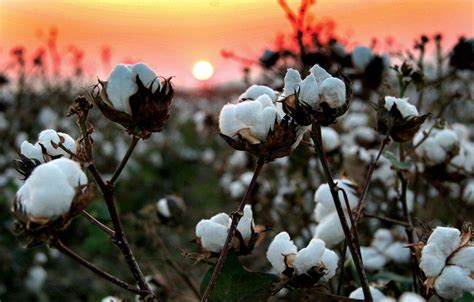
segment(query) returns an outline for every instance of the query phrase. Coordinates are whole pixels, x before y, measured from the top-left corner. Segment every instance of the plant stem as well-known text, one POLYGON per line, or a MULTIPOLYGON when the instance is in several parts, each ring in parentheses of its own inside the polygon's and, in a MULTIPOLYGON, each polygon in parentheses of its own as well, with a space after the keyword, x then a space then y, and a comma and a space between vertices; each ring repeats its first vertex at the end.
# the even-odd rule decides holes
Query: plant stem
POLYGON ((115 232, 111 229, 98 220, 85 210, 83 210, 82 213, 83 216, 89 221, 93 224, 95 225, 101 230, 108 235, 108 236, 113 237, 115 236, 115 232))
POLYGON ((403 221, 402 221, 388 217, 382 216, 377 215, 364 212, 363 211, 363 216, 369 218, 379 219, 379 220, 391 223, 396 224, 407 227, 409 227, 409 225, 407 222, 403 221))
POLYGON ((118 178, 129 159, 139 140, 139 137, 133 136, 132 135, 132 140, 122 160, 109 181, 109 182, 112 186, 117 179, 118 178))
POLYGON ((104 271, 95 265, 91 263, 75 252, 68 247, 64 245, 60 239, 54 238, 50 243, 52 247, 56 248, 58 250, 76 261, 83 266, 105 279, 124 289, 141 296, 145 296, 149 294, 149 291, 137 288, 117 278, 109 273, 104 271))
POLYGON ((357 236, 357 232, 352 233, 348 225, 341 202, 339 197, 337 184, 335 183, 328 165, 322 145, 321 132, 321 126, 317 123, 313 121, 312 127, 311 136, 316 148, 316 152, 319 158, 323 168, 327 182, 330 188, 331 193, 340 222, 348 244, 349 249, 351 253, 353 261, 360 279, 364 295, 366 301, 373 301, 369 286, 367 277, 364 270, 361 254, 355 239, 357 236))
POLYGON ((258 177, 265 163, 265 159, 260 157, 257 161, 256 167, 253 176, 249 185, 241 201, 237 210, 232 215, 232 220, 225 243, 219 257, 210 280, 206 289, 201 299, 202 302, 205 302, 211 295, 213 290, 216 285, 218 277, 223 267, 229 251, 231 245, 232 239, 235 233, 238 223, 243 215, 243 211, 247 201, 251 194, 255 186, 258 177))

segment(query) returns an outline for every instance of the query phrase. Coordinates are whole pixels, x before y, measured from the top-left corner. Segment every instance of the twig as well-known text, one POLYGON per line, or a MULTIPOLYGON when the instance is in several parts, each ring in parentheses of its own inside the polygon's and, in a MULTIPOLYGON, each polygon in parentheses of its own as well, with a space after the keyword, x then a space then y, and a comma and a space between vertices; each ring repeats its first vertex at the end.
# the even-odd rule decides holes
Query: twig
POLYGON ((95 225, 110 237, 114 237, 115 236, 115 232, 111 229, 98 220, 85 210, 83 210, 82 213, 83 216, 93 224, 95 225))
POLYGON ((56 248, 58 250, 76 261, 83 266, 105 279, 124 289, 141 296, 146 296, 150 294, 150 292, 146 290, 140 289, 129 284, 121 280, 107 272, 104 271, 100 268, 88 261, 68 247, 64 245, 60 239, 54 238, 50 243, 52 247, 56 248))
POLYGON ((407 151, 406 151, 404 156, 406 157, 412 153, 428 138, 434 127, 435 123, 433 123, 433 124, 427 132, 423 131, 424 136, 423 137, 420 141, 407 151))
POLYGON ((139 140, 139 137, 133 136, 132 135, 132 140, 122 160, 109 181, 109 182, 112 186, 114 183, 120 175, 122 171, 129 159, 139 140))
POLYGON ((333 199, 339 218, 345 236, 358 274, 360 279, 365 299, 369 302, 373 300, 368 283, 368 280, 364 270, 363 263, 360 251, 354 238, 357 236, 357 233, 352 234, 350 229, 347 223, 337 189, 337 186, 334 182, 331 172, 329 168, 322 145, 321 132, 321 126, 317 123, 313 121, 312 127, 311 136, 316 148, 316 152, 319 158, 323 168, 327 182, 330 188, 333 199))
POLYGON ((378 219, 382 221, 383 221, 408 227, 411 226, 406 222, 402 221, 388 217, 376 215, 377 214, 371 214, 364 211, 363 214, 364 217, 378 219))
POLYGON ((232 239, 236 230, 238 223, 240 219, 243 215, 243 211, 247 201, 255 186, 258 177, 265 163, 265 159, 260 157, 257 161, 256 167, 253 176, 249 185, 242 199, 236 212, 232 213, 232 220, 225 243, 219 257, 210 280, 206 289, 201 299, 202 302, 206 302, 211 295, 213 290, 216 285, 218 277, 223 267, 229 251, 231 244, 232 239))

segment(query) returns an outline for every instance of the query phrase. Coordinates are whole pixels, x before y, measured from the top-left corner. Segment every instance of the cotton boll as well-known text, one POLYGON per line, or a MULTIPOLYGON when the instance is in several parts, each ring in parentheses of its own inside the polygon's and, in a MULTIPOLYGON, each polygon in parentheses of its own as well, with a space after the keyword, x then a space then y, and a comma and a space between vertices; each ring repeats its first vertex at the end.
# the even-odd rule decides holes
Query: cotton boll
POLYGON ((122 300, 113 296, 108 296, 104 298, 100 301, 103 302, 121 302, 122 300))
POLYGON ((327 127, 322 127, 321 129, 321 133, 324 150, 327 152, 331 152, 337 149, 341 145, 341 141, 338 134, 333 128, 327 127))
POLYGON ((373 58, 373 54, 371 49, 367 47, 363 46, 358 46, 353 49, 352 54, 352 62, 355 68, 359 71, 363 72, 373 58))
POLYGON ((267 95, 271 100, 272 101, 276 101, 276 95, 274 90, 269 87, 262 85, 251 85, 245 92, 240 95, 238 99, 239 101, 243 101, 248 99, 255 100, 259 97, 263 95, 267 95))
POLYGON ((435 165, 441 163, 445 161, 447 156, 446 152, 433 137, 429 137, 418 148, 420 150, 416 150, 418 155, 424 156, 429 164, 435 165))
POLYGON ((171 216, 171 214, 170 209, 169 209, 167 200, 164 197, 157 202, 157 207, 159 214, 160 214, 165 217, 170 218, 171 216))
POLYGON ((225 243, 227 237, 228 231, 228 227, 222 224, 215 221, 204 219, 199 222, 196 226, 195 232, 197 237, 200 238, 201 245, 204 249, 208 251, 217 253, 221 251, 225 243))
POLYGON ((465 292, 470 292, 474 291, 474 280, 470 276, 470 271, 461 267, 452 265, 454 266, 448 266, 444 269, 442 273, 436 280, 434 286, 436 293, 440 296, 445 299, 454 299, 461 296, 465 292))
POLYGON ((369 119, 368 115, 365 113, 354 112, 350 112, 343 117, 342 124, 343 129, 347 131, 351 131, 355 128, 360 126, 364 126, 368 125, 369 119))
POLYGON ((253 215, 251 205, 246 205, 244 208, 244 214, 240 220, 237 226, 237 230, 239 231, 242 236, 243 240, 247 240, 251 238, 254 222, 253 221, 253 215))
POLYGON ((401 243, 403 242, 396 241, 388 246, 386 250, 382 253, 387 257, 396 263, 407 263, 409 262, 411 257, 411 253, 409 248, 405 247, 406 244, 401 243))
POLYGON ((422 256, 420 261, 419 266, 423 271, 427 277, 435 277, 440 274, 443 269, 445 265, 446 257, 447 257, 438 246, 437 244, 433 244, 427 245, 422 249, 422 256))
POLYGON ((453 264, 467 269, 471 271, 472 272, 474 272, 474 246, 466 246, 461 249, 455 253, 453 257, 450 259, 449 264, 453 264))
POLYGON ((395 104, 402 117, 406 118, 410 116, 418 116, 419 114, 417 108, 413 105, 408 102, 408 98, 396 98, 392 96, 386 96, 385 99, 385 107, 389 112, 395 104))
POLYGON ((222 109, 219 116, 219 128, 221 133, 225 135, 230 137, 234 137, 239 130, 248 127, 243 123, 237 119, 236 114, 236 105, 232 104, 226 104, 222 109))
POLYGON ((119 64, 114 68, 109 76, 106 90, 108 98, 111 102, 113 107, 117 110, 130 114, 132 113, 129 102, 129 98, 137 92, 138 88, 134 74, 130 65, 119 64))
POLYGON ((470 180, 464 188, 463 193, 463 199, 466 204, 470 205, 474 205, 474 180, 470 180))
POLYGON ((383 252, 393 241, 394 239, 392 234, 390 230, 386 229, 379 229, 374 233, 374 238, 371 243, 371 246, 378 250, 379 252, 383 252))
MULTIPOLYGON (((355 195, 355 191, 351 186, 353 185, 351 181, 348 180, 336 179, 337 186, 341 189, 338 193, 343 207, 344 209, 348 209, 347 208, 342 190, 344 190, 347 196, 349 205, 352 210, 357 206, 358 202, 358 196, 355 195)), ((326 208, 335 210, 334 202, 329 185, 325 183, 319 186, 315 194, 314 198, 315 202, 323 204, 326 208)))
POLYGON ((269 246, 267 251, 266 256, 268 260, 271 264, 275 271, 281 274, 286 268, 285 260, 285 256, 293 254, 297 254, 297 248, 294 244, 287 232, 282 232, 275 236, 275 237, 269 246))
POLYGON ((138 63, 133 65, 131 69, 132 73, 135 77, 138 76, 140 80, 144 85, 144 86, 148 88, 152 85, 153 85, 152 90, 153 93, 160 88, 160 82, 156 75, 154 71, 149 68, 149 66, 144 63, 138 63))
POLYGON ((308 246, 300 250, 297 254, 293 262, 293 267, 295 268, 296 274, 304 274, 312 268, 316 266, 320 265, 321 259, 325 250, 325 244, 323 240, 317 239, 312 239, 308 245, 308 246))
POLYGON ((235 111, 235 115, 237 119, 247 126, 251 126, 255 125, 259 123, 258 115, 262 110, 262 105, 260 102, 252 101, 245 101, 236 105, 235 111))
POLYGON ((406 292, 402 294, 399 299, 399 302, 425 302, 426 300, 424 298, 417 294, 412 292, 406 292))
POLYGON ((434 138, 443 149, 448 152, 452 151, 455 146, 459 144, 459 140, 456 133, 452 130, 448 129, 443 129, 436 133, 435 138, 434 138))
POLYGON ((226 227, 229 227, 231 223, 231 219, 228 214, 224 213, 219 213, 210 218, 209 220, 215 223, 222 225, 226 227))
POLYGON ((63 145, 67 148, 72 152, 75 153, 76 151, 75 141, 67 134, 59 132, 59 133, 51 129, 41 131, 38 138, 38 143, 45 148, 47 153, 52 156, 64 156, 69 157, 69 154, 61 148, 56 146, 56 147, 52 145, 52 143, 57 144, 61 143, 61 140, 65 140, 64 141, 63 145))
POLYGON ((314 213, 315 219, 318 223, 328 215, 334 212, 334 209, 332 208, 325 207, 323 204, 319 203, 317 203, 315 209, 314 213))
POLYGON ((21 145, 20 149, 20 153, 25 156, 31 159, 35 159, 42 163, 44 162, 43 154, 42 153, 41 146, 37 143, 34 145, 28 142, 29 141, 24 141, 21 145))
POLYGON ((87 184, 87 176, 82 170, 79 164, 72 160, 65 158, 59 158, 48 162, 48 164, 57 166, 65 176, 70 186, 74 188, 78 186, 87 184))
POLYGON ((270 130, 273 130, 275 122, 277 117, 277 113, 274 107, 266 107, 258 116, 258 118, 259 122, 254 124, 254 126, 250 128, 252 134, 256 137, 263 143, 266 139, 270 130))
POLYGON ((444 254, 447 257, 455 250, 460 246, 460 232, 458 229, 449 227, 442 227, 438 226, 432 233, 427 241, 427 245, 433 244, 438 246, 439 248, 444 254))
MULTIPOLYGON (((314 238, 318 238, 324 241, 328 247, 332 247, 343 241, 345 237, 337 212, 333 212, 322 219, 316 227, 314 231, 314 238)), ((348 219, 346 212, 346 220, 348 219)))
POLYGON ((382 254, 374 248, 370 247, 361 247, 361 254, 365 269, 366 268, 369 270, 378 270, 382 269, 385 265, 387 261, 387 260, 383 254, 382 254))
POLYGON ((331 250, 327 249, 325 249, 321 261, 325 268, 325 274, 322 278, 322 280, 327 282, 328 281, 333 277, 335 276, 338 265, 339 258, 335 252, 331 250))
MULTIPOLYGON (((375 288, 371 287, 369 287, 370 292, 374 301, 374 302, 378 302, 387 297, 382 293, 382 292, 375 288)), ((365 296, 364 295, 363 290, 361 287, 357 289, 350 293, 349 298, 356 299, 364 300, 365 296)))
POLYGON ((264 109, 267 107, 275 108, 274 104, 270 96, 266 95, 262 95, 256 98, 255 101, 259 102, 262 106, 261 108, 264 109))
POLYGON ((310 69, 310 73, 313 75, 316 80, 317 84, 320 85, 322 81, 323 81, 328 78, 332 77, 327 71, 318 64, 316 64, 310 69))
POLYGON ((345 83, 341 80, 335 77, 331 77, 324 80, 321 84, 319 89, 320 91, 321 102, 325 102, 332 108, 338 108, 344 105, 346 101, 346 90, 345 83))
POLYGON ((306 103, 312 106, 314 108, 319 101, 319 94, 320 92, 315 77, 311 74, 305 78, 299 85, 300 90, 299 91, 299 95, 298 97, 299 101, 306 103))
MULTIPOLYGON (((63 139, 64 139, 64 144, 63 142, 64 147, 73 153, 76 153, 76 144, 74 139, 69 135, 65 133, 61 132, 57 132, 58 136, 63 139)), ((69 157, 69 154, 65 151, 61 149, 60 150, 63 154, 63 156, 65 156, 69 157)))
POLYGON ((297 88, 301 81, 302 81, 300 73, 296 70, 291 68, 289 68, 285 76, 284 81, 284 88, 283 93, 286 97, 287 96, 295 94, 297 88))
POLYGON ((40 292, 45 282, 47 277, 47 273, 44 268, 38 265, 33 265, 29 270, 25 280, 25 284, 26 288, 32 292, 40 292))
POLYGON ((245 191, 245 186, 239 181, 233 181, 228 187, 229 192, 231 197, 234 198, 241 197, 245 191))

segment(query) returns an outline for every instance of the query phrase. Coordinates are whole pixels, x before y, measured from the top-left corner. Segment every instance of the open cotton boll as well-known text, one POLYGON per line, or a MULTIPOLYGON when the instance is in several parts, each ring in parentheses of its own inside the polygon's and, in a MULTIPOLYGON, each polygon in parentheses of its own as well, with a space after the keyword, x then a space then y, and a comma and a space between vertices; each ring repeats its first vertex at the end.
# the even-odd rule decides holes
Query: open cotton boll
POLYGON ((334 212, 335 211, 331 208, 328 208, 323 205, 324 204, 318 203, 315 208, 314 214, 315 218, 316 221, 319 222, 323 219, 328 215, 334 212))
POLYGON ((456 132, 450 129, 443 129, 436 133, 434 138, 443 149, 448 152, 452 151, 455 146, 459 144, 459 140, 457 135, 456 132))
POLYGON ((419 266, 423 271, 427 277, 435 277, 440 274, 444 267, 445 263, 447 257, 436 244, 435 244, 425 246, 422 250, 422 254, 421 259, 419 266))
POLYGON ((237 226, 237 229, 242 236, 243 239, 246 240, 251 238, 253 228, 254 224, 253 219, 253 215, 251 205, 246 205, 243 212, 244 214, 240 220, 237 226))
POLYGON ((286 74, 284 78, 284 86, 283 93, 285 96, 289 96, 295 94, 299 85, 302 81, 300 73, 296 70, 291 68, 288 68, 286 74))
POLYGON ((236 105, 235 111, 235 115, 237 119, 247 126, 257 125, 258 121, 258 115, 262 110, 262 105, 260 102, 256 101, 245 101, 236 105))
POLYGON ((461 233, 458 229, 449 227, 442 227, 438 226, 431 234, 427 241, 427 245, 437 245, 438 247, 444 254, 447 257, 455 250, 460 246, 460 241, 461 241, 460 237, 461 233))
POLYGON ((309 74, 299 85, 299 89, 300 87, 298 98, 299 101, 306 103, 314 107, 318 104, 320 98, 319 95, 320 91, 318 87, 318 85, 315 78, 312 74, 309 74))
MULTIPOLYGON (((371 287, 369 287, 370 292, 374 301, 375 302, 381 301, 381 300, 386 298, 386 297, 382 292, 375 288, 371 287)), ((350 293, 349 298, 356 299, 364 300, 365 296, 364 295, 363 290, 361 287, 357 289, 350 293)))
POLYGON ((435 165, 445 161, 447 156, 446 152, 440 145, 433 137, 428 137, 415 151, 418 155, 424 157, 430 165, 431 164, 435 165))
POLYGON ((320 101, 328 104, 332 108, 338 108, 344 105, 346 101, 346 87, 344 82, 338 78, 332 77, 324 80, 321 84, 319 88, 320 92, 320 101))
POLYGON ((383 254, 382 254, 374 248, 372 247, 362 247, 360 248, 364 267, 370 270, 378 270, 382 269, 385 265, 387 261, 387 260, 383 254))
POLYGON ((220 213, 211 217, 209 220, 213 222, 224 226, 228 228, 229 227, 231 223, 231 219, 228 214, 224 213, 220 213))
POLYGON ((133 65, 132 64, 131 70, 134 77, 138 76, 140 80, 144 85, 144 86, 148 88, 152 85, 152 91, 153 93, 160 88, 160 82, 156 74, 153 70, 151 70, 149 66, 144 63, 138 63, 133 65))
POLYGON ((321 133, 323 145, 325 152, 331 152, 337 149, 341 145, 341 141, 339 136, 338 134, 333 128, 329 127, 322 127, 321 129, 321 133))
POLYGON ((321 261, 325 268, 325 274, 322 278, 322 280, 327 282, 330 279, 335 276, 338 265, 338 262, 339 258, 335 252, 331 250, 327 249, 325 249, 321 261))
POLYGON ((30 143, 27 141, 23 141, 20 148, 20 153, 25 156, 31 159, 35 159, 42 163, 44 162, 41 146, 37 143, 34 145, 30 143))
POLYGON ((319 86, 320 85, 322 81, 323 81, 328 78, 333 77, 327 71, 318 64, 316 64, 310 69, 310 73, 313 75, 317 82, 319 86))
POLYGON ((417 294, 412 292, 406 292, 402 294, 399 299, 399 302, 425 302, 426 300, 424 298, 417 294))
POLYGON ((132 66, 123 64, 117 64, 108 77, 107 88, 106 90, 108 98, 112 104, 115 109, 132 115, 131 108, 129 102, 129 98, 133 95, 138 91, 138 87, 136 83, 135 75, 132 71, 132 66))
POLYGON ((308 245, 308 246, 300 250, 297 254, 293 262, 293 267, 295 268, 296 274, 304 274, 312 268, 316 266, 320 265, 321 260, 325 250, 325 244, 323 240, 317 239, 312 239, 308 245))
POLYGON ((69 154, 61 148, 56 146, 56 147, 52 145, 52 143, 57 144, 61 143, 61 140, 64 140, 63 145, 72 152, 74 153, 76 152, 76 148, 74 139, 67 134, 50 129, 41 131, 38 137, 38 143, 45 148, 47 153, 52 156, 64 156, 69 157, 69 154))
POLYGON ((436 280, 434 286, 436 293, 440 296, 445 299, 454 299, 461 296, 465 292, 470 292, 474 291, 474 280, 470 276, 471 272, 467 269, 462 268, 458 266, 453 265, 451 266, 446 266, 442 273, 436 280))
POLYGON ((239 130, 248 127, 243 123, 237 119, 236 114, 236 104, 225 104, 222 109, 219 116, 219 128, 221 133, 225 135, 233 138, 239 130))
POLYGON ((171 217, 171 213, 169 208, 167 200, 164 197, 157 202, 157 208, 159 213, 163 216, 169 218, 171 217))
POLYGON ((100 301, 103 302, 121 302, 122 300, 113 296, 108 296, 104 298, 100 301))
MULTIPOLYGON (((314 231, 314 238, 318 238, 324 241, 328 247, 332 247, 343 241, 345 237, 338 215, 335 211, 323 218, 315 228, 314 231)), ((350 225, 347 213, 344 210, 346 219, 350 225)))
MULTIPOLYGON (((329 186, 327 183, 320 185, 316 191, 314 199, 315 202, 323 204, 326 208, 335 210, 334 201, 329 186)), ((343 179, 336 179, 337 186, 342 190, 344 190, 347 196, 349 205, 351 209, 356 208, 359 199, 354 190, 351 186, 354 184, 351 181, 343 179)), ((344 195, 342 191, 338 191, 339 197, 342 202, 342 208, 347 209, 346 203, 344 201, 344 195)))
POLYGON ((196 226, 195 231, 196 236, 200 239, 201 245, 204 249, 208 251, 217 253, 221 251, 225 243, 227 237, 228 231, 228 227, 223 225, 224 224, 219 223, 222 217, 221 216, 213 221, 206 219, 201 220, 196 226))
POLYGON ((467 269, 471 271, 472 272, 474 272, 474 246, 467 246, 462 248, 454 254, 454 256, 450 259, 449 264, 453 264, 467 269))
POLYGON ((470 205, 474 205, 474 180, 470 180, 465 187, 463 191, 463 201, 470 205))
POLYGON ((393 105, 396 105, 396 107, 404 119, 410 116, 418 116, 419 114, 417 108, 413 105, 408 102, 408 98, 398 98, 391 96, 385 96, 385 102, 384 106, 388 112, 392 109, 393 105))
POLYGON ((393 241, 394 239, 392 234, 390 230, 388 229, 379 229, 374 233, 374 238, 371 243, 371 246, 378 250, 379 252, 383 252, 393 241))
POLYGON ((269 246, 266 253, 266 257, 271 264, 275 271, 281 274, 286 268, 285 257, 292 254, 297 254, 297 248, 294 244, 287 232, 282 232, 275 236, 275 237, 269 246))
POLYGON ((58 158, 47 163, 53 165, 59 168, 66 178, 70 186, 74 188, 78 186, 87 184, 87 178, 86 174, 82 171, 81 166, 76 162, 67 158, 58 158))
POLYGON ((407 245, 399 241, 396 241, 388 246, 384 252, 384 255, 389 258, 396 263, 407 263, 410 261, 411 253, 409 248, 405 247, 407 245))
POLYGON ((259 113, 257 117, 259 121, 254 124, 250 129, 251 133, 255 136, 261 141, 265 141, 267 137, 270 130, 273 130, 275 122, 277 121, 277 113, 274 107, 267 107, 260 113, 259 113))
POLYGON ((276 101, 277 96, 274 90, 267 86, 261 85, 252 85, 243 93, 239 96, 238 100, 241 101, 249 99, 254 100, 263 95, 267 95, 271 100, 272 101, 276 101))
POLYGON ((33 265, 28 271, 25 281, 25 285, 28 290, 32 292, 40 292, 45 282, 47 277, 47 273, 46 271, 43 267, 38 265, 33 265))
POLYGON ((373 54, 371 49, 367 47, 363 46, 358 46, 353 49, 352 54, 352 62, 355 68, 359 71, 364 71, 372 59, 373 58, 373 54))

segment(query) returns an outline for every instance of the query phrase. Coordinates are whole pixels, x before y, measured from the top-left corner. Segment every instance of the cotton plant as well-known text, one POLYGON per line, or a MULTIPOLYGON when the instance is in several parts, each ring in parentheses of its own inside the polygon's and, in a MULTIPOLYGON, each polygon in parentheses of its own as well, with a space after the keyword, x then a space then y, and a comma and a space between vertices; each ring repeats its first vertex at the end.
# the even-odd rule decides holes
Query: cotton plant
MULTIPOLYGON (((314 199, 316 206, 314 212, 314 217, 317 224, 313 231, 314 237, 323 240, 328 247, 333 247, 343 241, 345 237, 334 202, 330 189, 329 184, 321 184, 315 192, 314 199)), ((343 200, 342 205, 345 217, 348 223, 350 223, 348 211, 351 211, 357 207, 359 203, 359 199, 356 186, 350 179, 336 179, 335 181, 340 189, 338 193, 340 199, 343 200), (344 190, 347 196, 349 209, 344 201, 344 193, 341 191, 344 190)))
POLYGON ((438 227, 433 230, 426 243, 421 243, 418 247, 418 252, 420 256, 419 266, 426 277, 424 284, 427 290, 433 290, 436 294, 445 299, 454 299, 461 296, 466 292, 474 293, 474 246, 471 240, 471 227, 469 226, 462 232, 455 228, 447 227, 438 227))
POLYGON ((336 273, 339 258, 335 252, 325 247, 325 241, 318 239, 312 239, 305 248, 298 250, 287 232, 281 232, 274 237, 267 250, 266 256, 272 267, 275 272, 285 279, 289 279, 288 283, 296 287, 310 287, 319 282, 328 282, 336 273))

